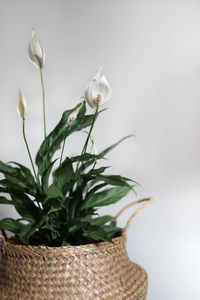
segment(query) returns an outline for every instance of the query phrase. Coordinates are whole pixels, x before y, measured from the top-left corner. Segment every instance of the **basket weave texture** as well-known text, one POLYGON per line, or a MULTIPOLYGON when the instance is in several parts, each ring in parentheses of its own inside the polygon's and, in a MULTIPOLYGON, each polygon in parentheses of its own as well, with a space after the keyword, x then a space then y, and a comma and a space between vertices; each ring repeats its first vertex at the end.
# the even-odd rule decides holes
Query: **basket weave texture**
POLYGON ((49 300, 145 300, 147 291, 147 275, 144 269, 129 260, 126 250, 126 231, 130 223, 130 221, 125 228, 121 236, 113 239, 115 244, 104 242, 78 246, 53 247, 35 246, 27 246, 13 243, 1 237, 2 242, 0 256, 0 300, 41 300, 39 299, 49 300))

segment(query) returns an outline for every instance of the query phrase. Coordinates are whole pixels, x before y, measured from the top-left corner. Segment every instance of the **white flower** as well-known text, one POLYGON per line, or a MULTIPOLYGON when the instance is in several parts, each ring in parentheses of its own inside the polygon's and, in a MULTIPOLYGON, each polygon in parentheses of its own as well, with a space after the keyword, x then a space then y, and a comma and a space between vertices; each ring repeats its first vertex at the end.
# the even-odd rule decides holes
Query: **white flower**
POLYGON ((95 107, 95 106, 104 104, 105 103, 110 99, 112 92, 111 87, 105 75, 103 74, 102 73, 102 69, 100 66, 99 70, 96 75, 93 79, 89 84, 85 92, 85 97, 88 103, 91 107, 95 107))
POLYGON ((44 66, 45 59, 46 57, 46 53, 45 53, 41 44, 36 37, 35 31, 33 28, 32 33, 32 37, 30 42, 28 46, 28 51, 30 60, 36 67, 37 68, 43 68, 44 66))
POLYGON ((27 103, 25 98, 21 90, 19 90, 19 98, 17 107, 17 111, 20 117, 21 116, 24 120, 27 110, 27 103))
POLYGON ((71 113, 68 117, 68 123, 70 124, 74 122, 77 118, 77 116, 83 104, 82 102, 77 109, 71 113))

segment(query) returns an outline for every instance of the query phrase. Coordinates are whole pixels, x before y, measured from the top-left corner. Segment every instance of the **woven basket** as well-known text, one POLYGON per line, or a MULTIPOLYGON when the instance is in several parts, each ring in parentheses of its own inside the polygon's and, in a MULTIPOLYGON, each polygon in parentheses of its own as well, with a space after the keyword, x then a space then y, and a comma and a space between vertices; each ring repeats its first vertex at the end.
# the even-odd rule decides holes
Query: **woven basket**
POLYGON ((147 275, 144 269, 129 260, 126 250, 126 234, 132 220, 139 211, 150 203, 153 200, 149 198, 136 201, 123 208, 117 215, 115 219, 127 208, 137 203, 144 202, 134 213, 130 218, 120 237, 114 238, 113 240, 115 244, 104 242, 78 246, 53 247, 37 246, 27 246, 13 243, 1 236, 0 269, 0 300, 37 300, 41 299, 50 300, 114 300, 145 300, 147 291, 147 275))

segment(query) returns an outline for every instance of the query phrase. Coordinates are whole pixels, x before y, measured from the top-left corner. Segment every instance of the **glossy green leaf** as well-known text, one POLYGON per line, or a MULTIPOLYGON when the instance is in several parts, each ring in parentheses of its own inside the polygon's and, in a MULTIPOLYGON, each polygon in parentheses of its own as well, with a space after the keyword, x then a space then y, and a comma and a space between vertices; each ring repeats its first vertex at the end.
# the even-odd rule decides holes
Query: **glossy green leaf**
POLYGON ((9 204, 13 205, 12 201, 7 199, 7 198, 0 196, 0 204, 9 204))
POLYGON ((73 132, 83 130, 81 129, 85 128, 91 124, 93 119, 93 115, 85 115, 86 109, 85 101, 83 101, 83 102, 79 104, 74 108, 70 110, 65 111, 63 114, 61 119, 57 125, 47 137, 43 142, 37 154, 36 159, 36 163, 39 169, 39 174, 42 175, 49 166, 51 162, 51 160, 54 154, 60 147, 65 138, 72 134, 73 132), (68 119, 71 113, 72 113, 78 109, 79 108, 80 108, 80 110, 77 116, 77 119, 72 123, 74 124, 69 124, 68 119))
MULTIPOLYGON (((87 198, 92 194, 96 193, 99 189, 101 189, 107 185, 107 183, 102 183, 97 185, 89 191, 86 195, 86 199, 87 198)), ((99 181, 95 181, 95 183, 97 182, 99 181)))
POLYGON ((12 162, 8 162, 14 164, 18 166, 21 174, 26 180, 26 183, 30 185, 31 186, 36 187, 37 183, 36 185, 35 179, 30 170, 30 169, 23 165, 13 161, 10 161, 12 162))
POLYGON ((18 234, 24 226, 24 224, 23 224, 18 221, 11 218, 5 218, 1 220, 0 221, 0 228, 3 228, 1 229, 7 230, 15 234, 18 234))
POLYGON ((12 190, 10 192, 13 203, 17 211, 20 215, 24 219, 30 222, 34 222, 40 220, 41 214, 41 212, 39 208, 35 206, 34 202, 25 194, 21 192, 12 190))
POLYGON ((70 157, 70 158, 72 162, 72 163, 77 162, 81 162, 86 161, 97 158, 97 155, 92 154, 88 153, 84 153, 84 154, 76 156, 70 157))
POLYGON ((44 200, 44 206, 56 208, 62 206, 64 206, 64 203, 65 197, 58 187, 52 184, 47 188, 46 193, 46 198, 44 200))
POLYGON ((28 168, 25 167, 21 165, 18 166, 22 166, 20 168, 12 167, 7 164, 6 164, 1 161, 0 162, 0 172, 4 174, 5 177, 8 182, 7 183, 8 187, 15 185, 16 187, 16 189, 21 189, 19 190, 24 191, 32 195, 35 195, 36 193, 36 189, 37 187, 34 180, 31 176, 33 176, 28 172, 28 168), (32 179, 31 179, 27 176, 30 176, 32 179), (27 175, 28 173, 29 173, 29 175, 27 175))
POLYGON ((1 185, 1 180, 0 183, 0 193, 8 193, 9 192, 7 187, 1 185))
POLYGON ((105 190, 92 195, 85 200, 82 206, 82 209, 93 207, 107 206, 108 205, 113 204, 119 201, 119 200, 127 195, 131 189, 130 187, 126 186, 118 187, 116 187, 108 189, 105 190))
POLYGON ((71 160, 68 158, 66 158, 60 166, 54 171, 53 176, 53 185, 55 186, 65 195, 71 186, 71 182, 74 181, 75 181, 75 176, 72 165, 71 160))
POLYGON ((21 240, 23 244, 28 245, 29 243, 29 239, 30 241, 31 236, 33 236, 36 231, 42 225, 43 221, 42 219, 39 223, 31 223, 24 225, 22 229, 20 231, 18 235, 20 240, 21 240))
POLYGON ((108 222, 113 220, 113 216, 108 215, 104 215, 104 216, 97 218, 92 219, 90 222, 91 225, 102 225, 108 222))
POLYGON ((106 232, 109 237, 109 238, 113 238, 114 234, 116 233, 120 233, 122 232, 122 228, 116 226, 108 225, 103 225, 102 227, 105 232, 106 232))
POLYGON ((102 181, 110 185, 115 186, 127 186, 131 187, 131 185, 126 181, 130 181, 130 179, 123 177, 119 175, 98 175, 96 179, 100 181, 102 181))
POLYGON ((50 163, 49 167, 47 169, 44 173, 42 177, 42 186, 45 193, 47 189, 48 189, 49 183, 49 178, 53 167, 55 163, 58 159, 55 159, 54 161, 50 163))
POLYGON ((111 239, 110 239, 106 233, 101 227, 95 226, 88 226, 88 228, 87 229, 83 229, 83 232, 84 236, 85 236, 94 240, 99 241, 104 241, 108 242, 113 243, 111 239))

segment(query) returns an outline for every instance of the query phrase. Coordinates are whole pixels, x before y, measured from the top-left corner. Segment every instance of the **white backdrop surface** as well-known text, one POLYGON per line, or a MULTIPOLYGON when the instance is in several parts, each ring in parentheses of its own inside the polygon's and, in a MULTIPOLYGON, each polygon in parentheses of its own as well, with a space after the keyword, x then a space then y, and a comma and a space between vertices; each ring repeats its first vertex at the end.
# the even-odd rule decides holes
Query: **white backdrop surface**
MULTIPOLYGON (((16 112, 18 87, 23 90, 29 104, 29 111, 27 117, 27 136, 34 155, 43 137, 41 103, 41 90, 38 71, 27 60, 27 47, 33 26, 46 51, 47 56, 44 74, 47 98, 47 126, 50 131, 59 119, 63 111, 75 105, 83 94, 87 83, 101 64, 111 84, 113 92, 112 100, 105 106, 110 108, 99 119, 94 131, 94 135, 98 149, 102 149, 125 135, 133 133, 137 136, 122 144, 108 156, 112 171, 132 178, 141 183, 142 187, 137 190, 139 196, 130 195, 115 206, 105 208, 100 211, 114 214, 127 203, 135 199, 152 195, 155 199, 153 204, 136 217, 128 233, 127 250, 130 258, 144 267, 149 273, 149 285, 148 300, 200 300, 200 287, 199 283, 200 269, 200 147, 200 2, 192 0, 157 1, 149 0, 78 0, 72 1, 62 0, 50 1, 0 0, 0 159, 4 161, 14 160, 29 165, 28 159, 21 132, 21 121, 16 112)), ((67 149, 68 154, 78 152, 84 135, 80 133, 79 137, 70 138, 67 149)), ((0 218, 17 215, 11 207, 0 206, 0 218)), ((131 209, 120 218, 120 225, 123 226, 131 213, 131 209)))

